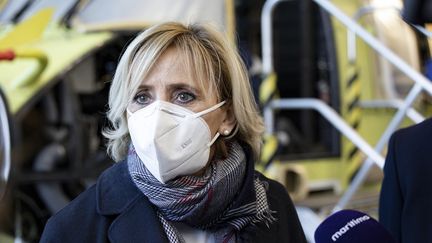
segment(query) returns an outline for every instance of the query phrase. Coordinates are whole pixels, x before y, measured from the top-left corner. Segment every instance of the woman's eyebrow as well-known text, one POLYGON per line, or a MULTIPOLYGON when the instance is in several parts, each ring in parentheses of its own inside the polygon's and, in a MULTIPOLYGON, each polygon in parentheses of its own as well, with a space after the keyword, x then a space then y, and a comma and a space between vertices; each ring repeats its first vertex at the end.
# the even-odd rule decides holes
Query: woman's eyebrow
POLYGON ((152 89, 152 86, 151 85, 141 84, 138 86, 138 90, 145 90, 152 89))
POLYGON ((175 84, 170 84, 169 83, 168 88, 173 90, 176 89, 187 89, 192 91, 196 93, 200 93, 200 90, 193 86, 187 83, 173 83, 175 84))

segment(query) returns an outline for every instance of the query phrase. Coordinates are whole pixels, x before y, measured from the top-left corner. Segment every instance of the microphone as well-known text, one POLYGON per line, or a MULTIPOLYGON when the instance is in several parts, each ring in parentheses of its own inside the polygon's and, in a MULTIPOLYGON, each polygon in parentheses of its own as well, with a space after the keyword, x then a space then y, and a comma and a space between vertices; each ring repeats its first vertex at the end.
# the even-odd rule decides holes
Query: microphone
POLYGON ((316 243, 389 243, 396 243, 396 242, 389 232, 378 222, 370 216, 361 212, 353 210, 342 210, 333 214, 324 220, 318 227, 315 232, 314 237, 316 243))

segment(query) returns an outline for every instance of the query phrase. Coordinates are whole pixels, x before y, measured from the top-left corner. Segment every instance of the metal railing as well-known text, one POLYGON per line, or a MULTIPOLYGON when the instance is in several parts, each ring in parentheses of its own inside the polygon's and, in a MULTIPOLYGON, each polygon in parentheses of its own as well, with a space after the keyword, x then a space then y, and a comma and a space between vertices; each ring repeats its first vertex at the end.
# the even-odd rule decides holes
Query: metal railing
MULTIPOLYGON (((399 109, 403 107, 403 101, 399 99, 393 99, 389 100, 380 100, 360 101, 358 105, 362 108, 369 109, 399 109)), ((415 123, 419 123, 426 119, 425 118, 425 117, 414 109, 415 108, 408 108, 406 115, 409 119, 415 123)))
MULTIPOLYGON (((324 107, 325 113, 321 113, 321 110, 316 110, 319 112, 345 136, 349 139, 354 139, 352 142, 356 145, 365 153, 368 158, 372 158, 376 162, 378 166, 382 167, 384 163, 382 156, 378 155, 366 141, 342 119, 340 115, 327 105, 323 103, 317 104, 318 100, 310 99, 280 99, 273 102, 267 107, 264 110, 264 116, 266 127, 266 133, 273 134, 273 120, 272 109, 278 108, 279 109, 316 109, 317 106, 324 107)), ((289 1, 291 0, 270 0, 265 2, 262 12, 261 17, 262 41, 262 48, 263 54, 262 58, 263 62, 263 73, 268 74, 274 71, 273 64, 272 25, 272 14, 274 9, 280 2, 289 1)))
MULTIPOLYGON (((273 133, 273 109, 312 109, 317 111, 322 115, 357 147, 364 152, 367 158, 356 175, 346 191, 332 211, 343 209, 351 199, 358 188, 364 181, 370 169, 374 163, 383 169, 384 161, 383 157, 380 153, 387 143, 391 135, 399 126, 406 115, 415 122, 420 122, 425 118, 411 108, 412 104, 423 90, 432 95, 432 83, 423 75, 414 69, 353 20, 335 6, 329 0, 314 0, 315 3, 346 26, 347 30, 353 33, 360 38, 374 50, 415 82, 405 99, 386 103, 380 102, 373 104, 363 102, 363 106, 387 106, 398 110, 391 120, 374 149, 352 128, 344 121, 338 113, 333 109, 323 102, 317 99, 285 99, 273 100, 264 111, 264 116, 267 133, 273 133)), ((272 36, 272 12, 277 4, 284 0, 268 0, 265 4, 261 16, 263 63, 263 73, 266 74, 273 72, 272 36)), ((355 56, 351 51, 350 56, 355 56)))
MULTIPOLYGON (((410 91, 404 100, 375 147, 376 152, 380 152, 385 147, 391 135, 399 126, 411 106, 423 89, 432 95, 432 83, 424 76, 410 66, 403 60, 395 54, 387 47, 369 33, 362 27, 350 18, 335 6, 329 0, 314 0, 319 6, 328 12, 353 32, 379 54, 386 59, 415 82, 415 84, 410 91)), ((344 194, 333 210, 334 212, 344 208, 365 179, 372 165, 372 161, 368 158, 363 164, 344 194)))
POLYGON ((0 160, 1 158, 0 165, 0 199, 2 198, 6 190, 6 188, 9 177, 11 166, 11 142, 9 122, 7 108, 7 104, 5 103, 4 96, 0 93, 0 160))
MULTIPOLYGON (((359 19, 368 14, 371 14, 379 10, 393 10, 400 13, 400 9, 396 6, 390 5, 387 6, 366 6, 361 8, 354 14, 353 19, 354 21, 358 22, 359 19)), ((347 46, 348 60, 351 62, 356 59, 356 49, 357 51, 356 42, 356 36, 354 32, 352 31, 348 31, 347 34, 347 46)))
POLYGON ((273 34, 272 21, 272 15, 273 11, 277 5, 281 2, 288 1, 293 1, 291 0, 267 0, 264 5, 262 10, 261 17, 261 30, 262 34, 261 35, 262 57, 263 66, 262 68, 263 74, 268 75, 274 71, 273 60, 273 47, 272 38, 273 34))
POLYGON ((278 99, 271 101, 269 105, 265 107, 264 112, 264 118, 266 126, 267 132, 272 133, 273 115, 273 109, 310 109, 314 110, 318 112, 337 129, 345 136, 351 141, 373 161, 381 167, 384 165, 384 158, 373 149, 352 127, 348 125, 346 121, 342 119, 338 113, 332 108, 321 100, 314 98, 301 98, 297 99, 278 99))
POLYGON ((432 94, 432 83, 423 75, 414 69, 410 66, 403 60, 395 54, 387 47, 369 33, 362 27, 335 6, 328 0, 312 0, 315 2, 322 8, 328 12, 337 19, 343 24, 350 30, 352 31, 366 43, 378 53, 380 54, 409 77, 417 84, 419 84, 421 88, 425 90, 430 94, 432 94))

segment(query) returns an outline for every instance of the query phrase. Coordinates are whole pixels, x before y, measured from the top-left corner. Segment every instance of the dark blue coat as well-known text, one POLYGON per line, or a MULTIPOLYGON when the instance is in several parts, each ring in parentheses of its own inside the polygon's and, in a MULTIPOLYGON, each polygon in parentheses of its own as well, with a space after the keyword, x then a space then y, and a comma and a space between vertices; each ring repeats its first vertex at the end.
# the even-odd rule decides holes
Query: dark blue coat
POLYGON ((393 235, 400 242, 408 243, 415 242, 432 242, 432 118, 417 125, 397 131, 391 138, 384 168, 384 178, 382 186, 380 198, 379 215, 380 221, 393 235))
MULTIPOLYGON (((105 242, 149 242, 153 243, 168 242, 164 231, 152 205, 143 193, 136 188, 129 175, 126 162, 119 162, 107 170, 101 175, 96 184, 87 190, 49 220, 42 235, 41 242, 83 243, 88 242, 94 243, 105 242)), ((238 234, 240 239, 247 242, 286 242, 301 243, 306 241, 294 207, 284 187, 278 183, 268 179, 261 175, 261 180, 267 181, 269 185, 268 198, 270 209, 277 212, 275 216, 278 220, 268 228, 263 224, 256 227, 248 227, 238 234)))

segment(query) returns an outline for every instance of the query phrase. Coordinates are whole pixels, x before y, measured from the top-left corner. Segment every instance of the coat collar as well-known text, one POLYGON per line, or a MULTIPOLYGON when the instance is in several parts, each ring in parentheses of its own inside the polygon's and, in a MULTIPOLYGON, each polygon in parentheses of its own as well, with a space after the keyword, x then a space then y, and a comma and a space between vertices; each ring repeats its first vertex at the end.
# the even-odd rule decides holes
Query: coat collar
POLYGON ((96 186, 96 200, 98 213, 105 216, 114 217, 109 229, 108 235, 111 242, 168 242, 166 235, 153 207, 146 196, 137 189, 130 178, 126 162, 124 161, 116 164, 104 172, 100 177, 96 186))
POLYGON ((120 214, 138 197, 144 196, 138 190, 133 183, 129 175, 126 161, 122 161, 117 163, 107 170, 102 173, 98 180, 96 187, 96 194, 97 210, 99 214, 104 215, 109 215, 120 214))

